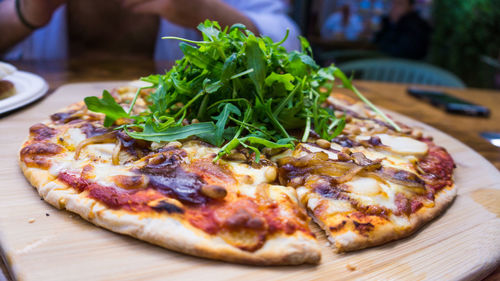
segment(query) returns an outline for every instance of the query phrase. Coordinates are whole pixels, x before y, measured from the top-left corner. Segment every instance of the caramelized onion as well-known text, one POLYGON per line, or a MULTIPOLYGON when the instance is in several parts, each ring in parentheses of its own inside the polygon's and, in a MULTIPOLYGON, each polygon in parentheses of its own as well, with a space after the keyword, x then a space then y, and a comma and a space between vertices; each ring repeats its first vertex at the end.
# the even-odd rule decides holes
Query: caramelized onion
POLYGON ((338 183, 338 184, 346 182, 352 180, 352 178, 364 169, 364 167, 358 167, 355 167, 349 170, 345 175, 333 178, 336 180, 334 181, 338 183))
POLYGON ((119 158, 121 147, 121 141, 118 139, 117 138, 116 144, 113 150, 112 157, 112 164, 114 165, 118 165, 119 163, 119 158))
POLYGON ((281 167, 288 164, 294 168, 288 168, 290 171, 291 169, 295 170, 294 174, 294 178, 301 175, 309 175, 314 174, 328 176, 334 179, 338 183, 342 183, 350 180, 365 168, 364 166, 359 166, 352 162, 333 161, 328 159, 328 155, 323 152, 315 152, 299 158, 289 157, 285 157, 279 160, 279 163, 281 167))
POLYGON ((88 138, 79 143, 75 150, 75 155, 73 159, 78 160, 80 154, 82 149, 91 144, 106 143, 112 143, 116 141, 116 136, 113 131, 108 133, 88 138))
POLYGON ((381 168, 381 159, 371 160, 366 157, 363 153, 359 152, 356 152, 351 154, 352 160, 358 165, 364 167, 364 170, 369 171, 373 171, 378 169, 381 168))
POLYGON ((418 193, 426 193, 425 186, 425 182, 419 177, 415 174, 408 171, 385 167, 374 172, 383 179, 387 181, 407 187, 411 188, 414 191, 418 193))

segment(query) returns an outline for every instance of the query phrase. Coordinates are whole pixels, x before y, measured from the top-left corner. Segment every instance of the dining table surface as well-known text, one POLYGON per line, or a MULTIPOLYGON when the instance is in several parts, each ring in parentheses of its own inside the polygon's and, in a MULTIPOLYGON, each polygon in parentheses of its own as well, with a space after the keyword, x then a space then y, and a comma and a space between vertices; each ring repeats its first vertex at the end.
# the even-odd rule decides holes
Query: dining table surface
MULTIPOLYGON (((441 109, 408 95, 407 88, 412 85, 396 83, 386 83, 370 81, 361 81, 357 80, 353 82, 360 91, 375 104, 385 109, 399 113, 434 127, 467 145, 485 158, 500 171, 500 147, 495 146, 480 135, 481 132, 495 132, 500 133, 500 91, 470 88, 461 89, 418 85, 420 88, 441 90, 452 95, 489 108, 491 112, 490 117, 474 117, 447 113, 441 109)), ((49 89, 46 96, 50 95, 59 87, 65 84, 72 83, 134 80, 155 73, 164 73, 173 62, 156 62, 150 59, 101 60, 93 59, 72 59, 65 61, 36 61, 10 62, 20 70, 31 72, 41 76, 49 83, 49 89)), ((0 115, 0 121, 11 114, 21 114, 27 108, 35 107, 40 103, 37 101, 23 108, 0 115)), ((11 280, 7 273, 4 262, 0 266, 0 281, 11 280)), ((500 266, 484 280, 500 280, 500 266)))

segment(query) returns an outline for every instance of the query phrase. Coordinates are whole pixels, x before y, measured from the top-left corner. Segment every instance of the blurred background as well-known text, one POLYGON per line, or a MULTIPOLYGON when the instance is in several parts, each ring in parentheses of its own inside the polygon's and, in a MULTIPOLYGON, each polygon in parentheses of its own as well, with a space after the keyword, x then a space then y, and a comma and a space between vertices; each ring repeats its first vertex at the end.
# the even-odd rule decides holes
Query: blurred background
POLYGON ((490 88, 500 88, 500 27, 500 0, 437 0, 418 0, 414 1, 402 0, 294 0, 292 14, 302 31, 314 47, 316 59, 323 64, 334 62, 341 65, 362 59, 393 58, 416 61, 439 67, 455 75, 469 87, 490 88))
POLYGON ((159 40, 160 35, 173 35, 195 39, 199 34, 193 27, 208 15, 214 19, 227 18, 227 23, 244 21, 253 30, 278 40, 282 37, 285 29, 292 27, 291 37, 285 44, 288 49, 298 48, 298 41, 292 37, 301 34, 311 42, 316 60, 322 65, 334 63, 342 69, 360 79, 392 82, 437 85, 461 88, 467 87, 500 89, 500 0, 306 0, 255 0, 239 1, 227 0, 210 2, 226 4, 233 12, 214 8, 205 10, 196 4, 208 1, 140 0, 0 0, 0 58, 7 61, 54 60, 80 59, 79 63, 109 58, 117 60, 135 58, 141 59, 173 61, 181 55, 176 43, 159 40), (20 13, 28 22, 20 26, 18 19, 20 13), (41 8, 48 10, 45 16, 40 12, 41 8), (40 25, 32 21, 41 17, 40 25), (19 6, 16 17, 14 4, 19 6), (30 21, 36 26, 30 30, 30 21))

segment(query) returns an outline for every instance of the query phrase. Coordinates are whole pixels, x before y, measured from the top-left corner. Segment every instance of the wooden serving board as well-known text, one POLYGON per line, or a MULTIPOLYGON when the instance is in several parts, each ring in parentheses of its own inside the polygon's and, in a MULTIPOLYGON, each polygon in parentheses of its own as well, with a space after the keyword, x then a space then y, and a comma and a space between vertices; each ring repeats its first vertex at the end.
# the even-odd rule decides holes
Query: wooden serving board
POLYGON ((127 82, 111 82, 107 83, 73 84, 64 86, 45 99, 0 121, 0 242, 4 257, 14 278, 21 280, 202 280, 218 279, 245 280, 249 279, 270 280, 352 279, 379 280, 419 280, 482 279, 500 264, 500 172, 478 154, 453 138, 426 125, 395 114, 396 118, 411 125, 423 128, 425 132, 432 135, 437 143, 447 148, 457 163, 455 177, 458 188, 458 196, 450 208, 442 215, 408 238, 377 247, 346 254, 335 254, 327 245, 324 235, 318 231, 323 256, 320 265, 265 267, 241 265, 203 259, 177 253, 99 228, 66 211, 59 210, 42 201, 37 193, 24 178, 17 164, 19 147, 27 135, 30 126, 69 104, 78 101, 89 95, 100 95, 103 89, 109 89, 127 82))

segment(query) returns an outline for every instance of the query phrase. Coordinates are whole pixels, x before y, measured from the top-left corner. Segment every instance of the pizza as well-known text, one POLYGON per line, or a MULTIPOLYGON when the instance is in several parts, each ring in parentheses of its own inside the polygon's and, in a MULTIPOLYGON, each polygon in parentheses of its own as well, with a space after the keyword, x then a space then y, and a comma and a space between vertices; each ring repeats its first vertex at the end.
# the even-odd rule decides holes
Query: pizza
MULTIPOLYGON (((407 236, 443 211, 455 196, 456 190, 452 180, 453 160, 444 148, 435 145, 429 137, 424 137, 421 131, 404 126, 404 133, 396 133, 362 104, 342 95, 335 95, 328 99, 328 105, 343 110, 348 115, 343 133, 330 141, 312 138, 307 142, 298 144, 295 150, 268 151, 257 165, 247 150, 236 151, 214 164, 218 148, 196 139, 179 142, 159 143, 134 140, 122 132, 103 127, 103 115, 88 111, 83 102, 72 105, 50 116, 50 121, 33 125, 30 129, 29 139, 24 143, 20 152, 20 165, 26 177, 46 201, 56 207, 74 212, 90 222, 112 231, 129 235, 174 250, 198 256, 234 262, 258 264, 285 264, 316 263, 320 261, 320 248, 309 224, 310 217, 320 225, 337 251, 349 251, 377 245, 407 236)), ((135 89, 123 87, 113 93, 117 100, 125 104, 132 98, 135 89)))
POLYGON ((49 120, 30 126, 28 138, 21 147, 19 162, 25 176, 45 201, 58 208, 74 212, 95 225, 176 251, 196 256, 230 262, 263 265, 286 265, 321 262, 321 249, 313 225, 318 224, 336 252, 344 252, 378 245, 408 236, 444 211, 456 194, 453 178, 454 163, 449 153, 421 131, 393 120, 366 100, 339 69, 333 66, 321 68, 311 59, 307 41, 302 40, 304 52, 288 52, 268 38, 257 37, 240 25, 222 29, 214 22, 207 21, 199 26, 205 41, 189 41, 199 48, 180 43, 185 56, 164 75, 153 75, 142 79, 146 84, 124 86, 69 106, 52 114, 49 120), (340 79, 344 88, 352 90, 362 101, 335 92, 332 82, 340 79))
POLYGON ((3 78, 13 73, 17 70, 14 66, 11 65, 6 63, 0 62, 0 100, 11 96, 15 94, 15 88, 13 83, 7 80, 3 80, 3 78))

